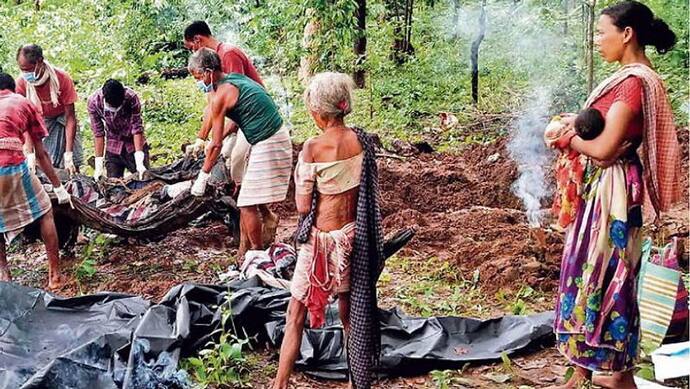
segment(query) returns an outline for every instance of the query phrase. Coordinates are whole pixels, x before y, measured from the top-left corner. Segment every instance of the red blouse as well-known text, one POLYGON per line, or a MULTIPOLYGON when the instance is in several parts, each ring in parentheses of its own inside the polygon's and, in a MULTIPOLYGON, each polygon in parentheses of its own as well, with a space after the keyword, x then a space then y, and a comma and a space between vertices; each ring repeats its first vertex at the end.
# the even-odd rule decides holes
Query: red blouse
POLYGON ((631 109, 634 114, 634 118, 628 127, 626 139, 637 143, 641 142, 643 134, 642 96, 643 92, 643 86, 641 80, 635 76, 630 76, 609 91, 593 103, 592 107, 600 111, 605 120, 609 110, 614 103, 620 101, 624 103, 631 109))

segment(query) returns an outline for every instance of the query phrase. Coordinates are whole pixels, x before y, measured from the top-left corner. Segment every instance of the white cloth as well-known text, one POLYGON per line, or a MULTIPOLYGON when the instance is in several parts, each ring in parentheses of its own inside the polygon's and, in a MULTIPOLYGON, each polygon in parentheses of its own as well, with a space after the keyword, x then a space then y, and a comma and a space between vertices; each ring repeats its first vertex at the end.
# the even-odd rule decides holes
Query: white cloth
POLYGON ((241 185, 243 179, 247 168, 249 150, 251 146, 246 139, 245 135, 240 131, 238 130, 230 156, 230 164, 229 169, 232 180, 238 185, 241 185))
POLYGON ((283 128, 267 139, 257 143, 250 148, 246 171, 243 178, 237 202, 238 207, 244 207, 262 204, 268 204, 285 200, 291 175, 292 165, 292 145, 287 128, 283 128))

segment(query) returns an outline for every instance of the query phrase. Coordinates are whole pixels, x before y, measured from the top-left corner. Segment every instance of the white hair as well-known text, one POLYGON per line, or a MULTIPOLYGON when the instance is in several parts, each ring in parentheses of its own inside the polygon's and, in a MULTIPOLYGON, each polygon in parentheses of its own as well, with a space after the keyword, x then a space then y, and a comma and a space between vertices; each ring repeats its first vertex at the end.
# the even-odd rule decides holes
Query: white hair
POLYGON ((207 48, 202 48, 191 55, 188 62, 188 69, 191 71, 201 72, 211 70, 209 71, 221 70, 220 58, 216 52, 207 48))
POLYGON ((314 75, 304 93, 304 100, 306 105, 309 110, 325 117, 343 117, 352 112, 353 104, 353 95, 354 83, 351 77, 347 74, 335 72, 325 72, 314 75))

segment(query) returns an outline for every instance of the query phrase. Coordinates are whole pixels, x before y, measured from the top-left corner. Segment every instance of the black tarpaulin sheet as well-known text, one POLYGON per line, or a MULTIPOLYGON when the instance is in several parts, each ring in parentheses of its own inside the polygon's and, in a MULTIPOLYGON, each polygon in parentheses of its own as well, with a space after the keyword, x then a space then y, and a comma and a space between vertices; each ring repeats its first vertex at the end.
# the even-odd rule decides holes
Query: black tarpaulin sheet
MULTIPOLYGON (((40 290, 7 283, 0 283, 0 388, 129 388, 186 387, 186 377, 176 369, 180 358, 193 354, 211 339, 221 319, 218 308, 230 293, 234 321, 239 330, 261 341, 267 340, 277 347, 282 339, 285 313, 290 296, 288 291, 263 287, 257 278, 222 286, 183 284, 172 288, 159 304, 153 304, 139 297, 115 293, 104 293, 72 298, 57 298, 40 290)), ((510 354, 551 340, 552 312, 528 316, 509 316, 485 321, 458 317, 414 318, 405 316, 395 311, 381 310, 383 352, 381 373, 387 375, 406 375, 442 368, 458 367, 465 363, 499 360, 502 353, 510 354)), ((305 330, 298 368, 318 376, 330 378, 345 378, 345 358, 341 353, 342 333, 333 304, 329 309, 326 327, 305 330)))
MULTIPOLYGON (((192 196, 187 189, 172 199, 166 195, 164 189, 155 190, 165 184, 172 184, 195 179, 204 162, 203 158, 198 159, 186 157, 164 166, 150 169, 145 175, 145 179, 140 181, 136 175, 123 179, 104 179, 97 181, 90 177, 82 175, 70 176, 63 170, 59 170, 60 179, 66 188, 72 188, 72 206, 57 204, 54 194, 50 193, 53 203, 59 233, 63 244, 72 243, 76 237, 76 227, 82 225, 101 232, 141 239, 157 239, 185 226, 202 215, 211 215, 211 218, 223 221, 231 230, 236 238, 239 238, 239 211, 234 200, 230 195, 233 186, 228 181, 224 163, 222 159, 212 168, 210 183, 206 195, 202 197, 192 196), (103 210, 119 204, 137 191, 151 191, 145 196, 136 196, 150 204, 145 216, 131 220, 122 220, 121 214, 126 212, 118 209, 118 217, 103 210)), ((29 228, 29 238, 38 237, 38 230, 29 228)), ((41 172, 38 177, 45 183, 50 182, 41 172)), ((129 204, 132 213, 142 212, 141 207, 134 211, 134 206, 129 204)))

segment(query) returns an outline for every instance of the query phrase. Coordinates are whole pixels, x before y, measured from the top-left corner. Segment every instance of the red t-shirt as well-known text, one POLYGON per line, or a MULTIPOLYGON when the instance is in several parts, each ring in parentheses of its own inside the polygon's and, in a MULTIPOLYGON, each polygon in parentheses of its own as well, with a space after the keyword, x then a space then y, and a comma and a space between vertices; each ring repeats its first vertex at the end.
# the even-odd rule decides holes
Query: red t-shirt
POLYGON ((628 127, 626 139, 637 142, 641 141, 643 134, 642 96, 643 92, 642 82, 638 77, 630 76, 609 91, 593 103, 592 107, 600 111, 605 119, 609 110, 614 103, 620 101, 626 104, 634 112, 634 118, 628 127))
MULTIPOLYGON (((60 87, 60 92, 58 96, 58 105, 54 107, 51 101, 49 88, 50 82, 46 81, 43 85, 36 87, 37 93, 42 103, 42 113, 45 118, 53 118, 61 115, 65 113, 67 105, 73 104, 77 101, 78 97, 73 81, 68 73, 60 69, 55 68, 60 87)), ((16 93, 26 96, 26 81, 20 77, 16 82, 16 93)))
MULTIPOLYGON (((0 91, 0 142, 6 142, 9 144, 17 144, 22 145, 24 142, 24 136, 27 132, 35 144, 41 142, 43 138, 49 135, 43 119, 31 102, 21 95, 13 93, 7 89, 0 91)), ((4 167, 20 164, 25 158, 22 150, 11 150, 0 148, 0 166, 4 167)))
POLYGON ((220 42, 216 50, 221 60, 221 70, 225 73, 237 73, 242 74, 248 77, 263 86, 264 85, 253 63, 239 47, 220 42))

